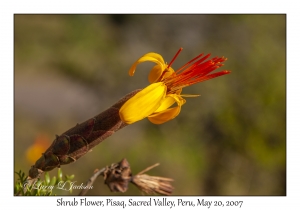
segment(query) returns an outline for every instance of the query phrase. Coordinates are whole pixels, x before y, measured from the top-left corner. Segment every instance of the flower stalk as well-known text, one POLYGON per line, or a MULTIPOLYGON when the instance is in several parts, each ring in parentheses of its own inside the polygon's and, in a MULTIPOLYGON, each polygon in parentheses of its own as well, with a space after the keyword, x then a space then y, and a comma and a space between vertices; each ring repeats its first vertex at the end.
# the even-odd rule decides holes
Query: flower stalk
POLYGON ((69 164, 77 160, 88 152, 94 147, 110 136, 115 132, 123 128, 128 125, 121 120, 119 116, 119 110, 125 102, 141 90, 136 90, 126 95, 115 104, 109 108, 105 111, 94 117, 70 129, 59 136, 57 136, 51 145, 34 164, 29 171, 29 175, 28 180, 32 180, 36 179, 44 172, 53 170, 53 169, 62 165, 69 164))

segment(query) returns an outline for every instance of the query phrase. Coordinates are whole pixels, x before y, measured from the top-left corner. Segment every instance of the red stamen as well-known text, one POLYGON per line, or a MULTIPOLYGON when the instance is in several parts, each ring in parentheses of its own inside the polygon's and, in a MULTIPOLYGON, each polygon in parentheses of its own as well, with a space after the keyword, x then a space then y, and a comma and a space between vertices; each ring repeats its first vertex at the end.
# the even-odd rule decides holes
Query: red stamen
POLYGON ((206 76, 194 79, 189 85, 190 85, 201 82, 217 77, 227 74, 228 74, 231 72, 227 70, 222 70, 224 71, 214 73, 206 76))
POLYGON ((165 78, 163 78, 168 69, 177 57, 182 50, 182 48, 180 48, 170 63, 167 68, 162 74, 159 80, 164 82, 167 87, 167 93, 174 93, 179 90, 187 86, 189 86, 199 82, 201 82, 230 73, 230 71, 224 70, 219 72, 211 73, 213 71, 223 66, 223 62, 227 60, 226 58, 222 57, 215 57, 211 59, 207 60, 210 56, 210 54, 205 55, 201 54, 197 56, 188 62, 172 74, 165 78))
POLYGON ((182 46, 175 55, 169 64, 167 68, 168 69, 175 60, 179 54, 183 49, 182 46))
POLYGON ((220 57, 222 58, 216 57, 212 58, 211 60, 205 61, 210 55, 209 54, 203 57, 200 55, 193 59, 182 67, 180 70, 181 71, 178 75, 178 69, 174 75, 174 76, 166 78, 165 84, 168 86, 169 92, 173 92, 181 88, 192 85, 199 82, 203 82, 203 81, 207 80, 230 73, 230 71, 225 70, 223 71, 211 74, 210 73, 215 70, 224 65, 224 64, 221 63, 227 59, 223 57, 220 57))
MULTIPOLYGON (((174 73, 179 74, 180 70, 181 71, 186 67, 196 60, 203 56, 203 53, 199 55, 194 58, 188 62, 183 66, 176 71, 176 72, 174 73)), ((205 60, 211 55, 209 54, 208 54, 202 58, 194 63, 194 64, 191 64, 194 66, 196 64, 199 64, 205 60)), ((189 70, 191 68, 189 67, 187 68, 182 72, 189 70)))

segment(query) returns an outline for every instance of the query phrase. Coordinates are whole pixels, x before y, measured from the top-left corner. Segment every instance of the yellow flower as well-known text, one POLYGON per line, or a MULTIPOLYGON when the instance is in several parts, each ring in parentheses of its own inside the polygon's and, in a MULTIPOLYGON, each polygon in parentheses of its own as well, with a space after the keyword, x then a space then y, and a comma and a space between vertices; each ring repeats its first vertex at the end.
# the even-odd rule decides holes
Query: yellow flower
POLYGON ((182 49, 181 47, 172 60, 169 65, 164 60, 161 55, 152 52, 146 54, 137 60, 132 66, 129 71, 129 75, 133 77, 137 65, 142 62, 149 61, 156 63, 150 72, 148 78, 149 82, 152 83, 126 102, 121 108, 119 112, 120 117, 123 122, 130 124, 148 117, 151 122, 155 124, 161 124, 174 118, 181 112, 181 106, 187 101, 182 97, 195 97, 199 95, 185 95, 181 94, 182 88, 190 85, 210 79, 230 73, 230 71, 225 70, 217 73, 209 74, 209 73, 222 66, 223 66, 222 62, 226 61, 226 58, 222 57, 221 58, 215 57, 209 60, 205 61, 210 55, 203 56, 203 54, 199 55, 180 68, 176 72, 170 67, 182 49), (171 106, 177 102, 177 106, 171 108, 171 106))

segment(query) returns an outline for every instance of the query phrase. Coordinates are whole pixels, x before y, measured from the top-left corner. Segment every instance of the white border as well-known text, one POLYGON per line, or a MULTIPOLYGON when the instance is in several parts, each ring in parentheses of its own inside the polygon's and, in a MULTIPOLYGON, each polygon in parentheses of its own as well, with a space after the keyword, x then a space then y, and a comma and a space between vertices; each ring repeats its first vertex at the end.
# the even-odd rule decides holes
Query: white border
MULTIPOLYGON (((1 141, 1 198, 1 206, 12 207, 54 209, 57 204, 57 197, 33 198, 35 197, 14 197, 12 188, 13 180, 12 174, 13 168, 13 109, 13 43, 13 14, 18 13, 198 13, 252 13, 276 13, 287 14, 287 158, 288 162, 287 167, 287 196, 277 197, 264 196, 260 197, 203 197, 204 199, 215 201, 220 200, 225 201, 230 199, 235 200, 243 200, 244 202, 242 209, 281 209, 285 208, 290 209, 297 209, 299 197, 297 195, 300 187, 299 182, 299 135, 298 131, 300 127, 299 122, 299 97, 300 93, 298 77, 300 72, 298 59, 299 51, 299 17, 299 13, 296 9, 298 4, 293 4, 286 1, 246 1, 242 3, 239 1, 222 1, 216 0, 211 2, 207 1, 147 1, 145 2, 128 0, 126 1, 54 1, 43 2, 37 1, 2 1, 1 6, 1 37, 0 41, 1 55, 1 69, 0 73, 1 83, 1 141)), ((103 197, 87 197, 91 200, 107 199, 103 197)), ((177 201, 178 197, 171 197, 168 199, 177 201)), ((184 197, 184 199, 193 199, 196 197, 184 197)), ((143 200, 143 197, 135 197, 136 199, 143 200)), ((70 200, 74 197, 67 197, 65 198, 70 200)), ((124 197, 127 201, 130 197, 124 197)), ((72 209, 75 207, 66 207, 72 209)))

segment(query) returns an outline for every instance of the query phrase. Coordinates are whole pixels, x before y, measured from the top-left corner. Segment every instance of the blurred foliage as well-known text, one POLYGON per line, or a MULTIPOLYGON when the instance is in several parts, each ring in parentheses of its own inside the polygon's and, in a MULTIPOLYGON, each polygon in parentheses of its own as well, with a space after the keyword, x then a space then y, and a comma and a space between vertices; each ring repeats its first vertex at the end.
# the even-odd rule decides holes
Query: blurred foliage
MULTIPOLYGON (((62 167, 66 172, 76 175, 76 183, 84 183, 96 168, 100 168, 125 157, 131 164, 131 168, 138 171, 159 161, 162 166, 152 171, 152 173, 174 178, 175 195, 286 195, 286 15, 14 15, 15 88, 15 171, 26 171, 30 169, 30 164, 26 159, 26 149, 34 144, 34 140, 41 133, 51 136, 62 133, 75 125, 88 119, 103 111, 128 92, 148 86, 147 75, 154 64, 146 63, 139 66, 134 77, 128 77, 128 71, 133 62, 148 51, 160 53, 168 63, 180 47, 184 49, 172 66, 176 69, 200 53, 212 53, 212 56, 224 56, 228 58, 223 69, 232 70, 231 74, 183 89, 184 94, 202 94, 197 98, 188 98, 179 116, 175 119, 162 125, 154 125, 144 119, 117 132, 76 162, 62 167)), ((100 183, 96 183, 88 195, 113 195, 100 183)), ((124 195, 140 195, 139 190, 131 189, 124 195)), ((56 169, 49 173, 56 173, 56 169)))
POLYGON ((29 183, 26 178, 25 173, 20 170, 19 172, 15 172, 15 173, 18 177, 14 187, 14 195, 31 196, 46 196, 57 195, 52 193, 55 191, 59 191, 63 190, 69 192, 67 193, 71 194, 73 190, 72 187, 74 184, 71 180, 76 176, 72 175, 71 176, 65 175, 63 178, 63 173, 61 169, 57 169, 57 176, 58 177, 54 176, 51 178, 48 172, 44 172, 44 179, 38 179, 32 183, 29 183))

